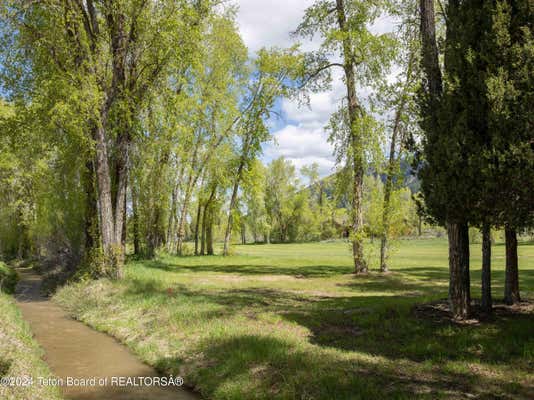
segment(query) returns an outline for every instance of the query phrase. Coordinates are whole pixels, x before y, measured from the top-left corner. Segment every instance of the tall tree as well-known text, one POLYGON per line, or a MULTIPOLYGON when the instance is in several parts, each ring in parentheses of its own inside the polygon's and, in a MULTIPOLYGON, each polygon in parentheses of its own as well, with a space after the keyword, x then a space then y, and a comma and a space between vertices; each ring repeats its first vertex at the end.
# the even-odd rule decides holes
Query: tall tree
POLYGON ((393 117, 389 124, 391 132, 384 190, 382 217, 380 253, 380 272, 388 272, 388 244, 391 219, 391 199, 392 193, 398 185, 400 160, 402 156, 403 142, 408 140, 408 135, 413 133, 411 128, 414 124, 415 109, 413 100, 417 91, 418 66, 419 58, 417 54, 420 50, 417 26, 413 20, 415 5, 410 2, 406 4, 401 2, 398 6, 397 14, 401 21, 397 34, 397 38, 400 48, 397 52, 396 61, 402 72, 395 84, 385 86, 380 96, 386 110, 393 112, 393 117))
POLYGON ((534 8, 530 0, 491 2, 491 27, 487 42, 487 54, 489 62, 485 72, 486 95, 489 111, 488 127, 490 132, 492 146, 488 156, 491 160, 496 195, 493 204, 497 224, 505 228, 506 246, 505 302, 512 304, 520 301, 518 260, 517 255, 517 234, 527 227, 532 226, 533 218, 534 195, 530 184, 534 178, 534 149, 531 145, 534 141, 534 112, 531 105, 534 101, 534 35, 532 22, 534 18, 534 8))
POLYGON ((354 262, 355 273, 363 273, 368 271, 363 251, 364 232, 362 206, 363 184, 363 177, 366 171, 366 145, 373 130, 372 121, 357 94, 358 86, 370 85, 384 78, 392 57, 392 37, 387 34, 374 34, 370 29, 370 25, 384 12, 388 1, 379 1, 335 0, 337 1, 318 1, 306 10, 303 22, 299 26, 296 33, 305 37, 312 37, 319 33, 324 40, 319 51, 308 55, 309 72, 308 77, 304 82, 312 90, 328 86, 330 79, 330 68, 337 67, 342 68, 347 93, 345 110, 347 118, 348 137, 337 138, 343 158, 347 163, 352 176, 350 189, 351 207, 351 226, 352 254, 354 262), (339 57, 341 62, 332 62, 331 57, 339 57))
POLYGON ((298 79, 300 70, 300 58, 294 49, 284 50, 260 50, 256 60, 252 78, 245 99, 241 117, 237 128, 241 150, 237 163, 228 212, 228 216, 224 240, 223 255, 228 255, 233 223, 233 213, 236 206, 239 187, 243 178, 244 169, 249 168, 252 162, 262 150, 262 145, 270 136, 266 123, 271 116, 276 99, 289 94, 291 87, 291 82, 298 79))
MULTIPOLYGON (((444 133, 441 110, 443 102, 443 83, 436 37, 436 19, 433 0, 420 0, 421 35, 422 45, 422 66, 426 77, 423 82, 421 108, 423 117, 422 128, 425 133, 424 150, 426 165, 420 173, 425 201, 431 215, 438 216, 447 226, 449 242, 449 302, 452 315, 457 318, 466 318, 470 311, 469 246, 467 217, 461 213, 465 210, 466 203, 462 197, 465 193, 461 190, 466 184, 466 179, 462 172, 465 160, 460 150, 464 140, 460 137, 450 137, 444 133), (455 190, 450 190, 451 185, 455 185, 455 190)), ((447 73, 451 60, 451 52, 462 33, 455 20, 459 15, 459 1, 449 1, 447 16, 447 48, 445 66, 447 73)), ((461 131, 457 134, 462 135, 461 131)))

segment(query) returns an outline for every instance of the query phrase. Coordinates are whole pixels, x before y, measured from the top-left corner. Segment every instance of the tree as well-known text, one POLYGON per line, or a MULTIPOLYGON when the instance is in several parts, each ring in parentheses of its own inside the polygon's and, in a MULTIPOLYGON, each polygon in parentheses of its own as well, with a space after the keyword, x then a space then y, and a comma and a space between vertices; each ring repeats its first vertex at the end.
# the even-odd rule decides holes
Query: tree
POLYGON ((253 239, 255 243, 259 242, 260 236, 265 243, 268 235, 266 233, 271 229, 267 221, 267 215, 265 203, 266 189, 266 168, 260 160, 256 159, 252 163, 250 168, 246 171, 243 182, 243 195, 245 207, 247 212, 246 216, 247 224, 252 234, 253 239))
POLYGON ((334 138, 339 144, 338 149, 349 167, 352 176, 350 192, 351 204, 351 238, 355 273, 365 273, 368 269, 364 258, 363 249, 364 232, 362 208, 363 178, 366 171, 366 145, 373 130, 372 121, 357 95, 357 86, 369 85, 384 77, 392 57, 392 38, 386 34, 373 34, 368 28, 384 10, 387 2, 376 1, 337 0, 335 1, 318 1, 306 10, 303 22, 298 27, 296 33, 302 36, 310 38, 319 33, 323 39, 320 50, 308 55, 309 72, 304 84, 312 89, 323 88, 330 83, 330 68, 338 67, 343 70, 347 93, 346 118, 349 134, 334 138), (330 62, 330 56, 341 57, 341 62, 330 62))
POLYGON ((239 187, 245 169, 250 167, 251 163, 262 150, 261 145, 271 137, 265 122, 271 117, 273 107, 277 98, 289 94, 291 88, 289 83, 298 78, 300 59, 293 48, 285 51, 273 50, 269 51, 264 49, 260 51, 256 60, 254 70, 241 113, 241 117, 237 128, 241 150, 237 164, 228 213, 228 217, 224 241, 223 255, 228 255, 233 222, 233 213, 236 206, 239 187))
POLYGON ((270 243, 272 233, 277 234, 279 242, 284 243, 289 237, 289 225, 293 207, 293 200, 297 191, 295 183, 296 177, 296 171, 294 165, 283 157, 281 157, 272 161, 268 166, 266 181, 266 188, 265 203, 271 229, 267 234, 267 242, 270 243))
POLYGON ((518 262, 517 253, 517 233, 532 225, 534 198, 530 186, 534 176, 534 150, 532 146, 534 135, 532 127, 534 112, 531 106, 534 100, 534 59, 533 52, 534 46, 532 22, 534 15, 534 10, 530 2, 523 1, 502 1, 492 2, 489 8, 491 12, 491 28, 486 40, 488 64, 485 70, 486 99, 489 111, 488 124, 491 140, 491 147, 488 153, 492 168, 495 194, 493 197, 494 221, 497 225, 505 228, 506 246, 505 302, 509 304, 520 302, 518 262))
MULTIPOLYGON (((462 197, 461 184, 466 185, 462 182, 463 158, 457 151, 463 141, 458 142, 450 139, 439 130, 442 125, 440 111, 443 93, 443 84, 436 38, 436 30, 434 4, 434 0, 420 0, 422 66, 425 76, 422 87, 421 111, 422 115, 421 127, 425 133, 424 150, 426 166, 420 173, 425 200, 425 204, 431 215, 439 215, 442 222, 447 224, 449 243, 449 303, 452 315, 457 318, 466 318, 470 312, 469 248, 468 225, 465 215, 449 215, 439 206, 448 206, 451 194, 461 194, 455 198, 459 201, 447 210, 461 212, 467 207, 462 197), (455 187, 454 191, 449 190, 451 185, 455 187), (451 154, 455 156, 451 161, 451 154)), ((449 52, 446 56, 446 70, 448 66, 453 38, 458 39, 461 33, 448 22, 447 27, 447 48, 449 52)), ((458 1, 449 1, 447 21, 458 16, 458 1)))
POLYGON ((177 229, 177 253, 182 255, 182 245, 185 238, 185 228, 189 206, 195 188, 206 167, 216 155, 222 144, 229 141, 242 117, 238 105, 242 94, 247 71, 247 50, 238 32, 232 14, 213 18, 206 28, 202 49, 202 61, 194 69, 192 78, 189 83, 189 103, 193 108, 186 119, 186 136, 183 140, 179 157, 185 165, 185 182, 180 184, 183 197, 179 213, 177 229))
POLYGON ((393 118, 390 124, 391 133, 388 158, 386 170, 386 178, 384 187, 382 221, 380 251, 380 272, 387 272, 388 246, 389 233, 391 220, 391 199, 392 193, 398 185, 399 175, 399 164, 402 154, 402 142, 406 141, 414 122, 415 110, 414 100, 417 89, 418 70, 417 65, 419 60, 417 56, 420 49, 416 27, 412 20, 415 6, 411 2, 407 4, 399 4, 398 14, 402 21, 397 36, 400 48, 396 58, 397 65, 401 68, 402 73, 397 82, 391 85, 386 85, 382 90, 380 96, 386 110, 393 110, 393 118))

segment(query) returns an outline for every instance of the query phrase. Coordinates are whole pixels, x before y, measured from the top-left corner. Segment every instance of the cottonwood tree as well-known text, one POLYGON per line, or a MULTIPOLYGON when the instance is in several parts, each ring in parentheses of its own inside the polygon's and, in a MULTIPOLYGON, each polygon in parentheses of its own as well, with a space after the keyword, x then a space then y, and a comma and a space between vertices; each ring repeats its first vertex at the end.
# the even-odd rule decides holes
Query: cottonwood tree
POLYGON ((192 78, 189 83, 190 103, 194 106, 190 116, 186 121, 188 128, 182 142, 182 149, 179 156, 185 169, 176 179, 182 180, 182 195, 176 229, 177 237, 176 249, 178 254, 182 254, 182 247, 185 237, 187 215, 194 190, 206 167, 216 155, 222 144, 230 140, 235 133, 236 127, 242 117, 239 107, 239 99, 243 92, 247 70, 247 50, 230 15, 215 18, 205 29, 201 61, 192 72, 192 78))
POLYGON ((364 228, 363 224, 362 203, 363 177, 366 172, 366 145, 373 130, 373 121, 358 96, 358 87, 370 85, 384 78, 392 59, 392 47, 393 41, 390 34, 375 34, 369 27, 386 9, 390 2, 382 1, 337 0, 335 1, 318 1, 306 10, 303 21, 296 30, 296 34, 310 38, 318 34, 323 39, 319 51, 308 54, 308 76, 304 83, 309 90, 323 89, 331 84, 331 68, 340 68, 343 72, 347 95, 345 109, 349 134, 336 137, 340 150, 352 176, 350 187, 351 209, 351 228, 352 252, 356 274, 368 271, 363 252, 364 228))
POLYGON ((250 167, 251 163, 262 151, 262 144, 270 138, 269 129, 266 125, 273 112, 273 108, 277 99, 290 94, 292 82, 298 79, 301 68, 301 58, 295 48, 286 50, 261 50, 255 60, 252 74, 242 108, 240 120, 236 127, 240 148, 240 152, 235 170, 235 176, 229 206, 227 222, 224 240, 223 255, 228 255, 233 224, 233 214, 236 206, 239 187, 243 178, 244 170, 250 167))
POLYGON ((266 168, 260 160, 256 159, 246 171, 243 182, 243 202, 246 209, 246 216, 247 224, 251 232, 254 243, 260 242, 261 237, 263 242, 267 242, 267 233, 270 229, 267 219, 267 215, 265 203, 266 189, 266 168))
POLYGON ((125 247, 126 196, 129 168, 129 149, 135 138, 135 127, 138 110, 144 107, 147 96, 167 70, 171 60, 186 59, 199 41, 197 37, 199 22, 210 9, 208 1, 192 4, 179 0, 160 3, 136 1, 39 2, 28 5, 23 2, 6 0, 4 5, 16 36, 16 46, 27 50, 32 79, 39 81, 39 87, 47 88, 50 81, 57 87, 61 84, 66 98, 85 115, 86 125, 82 128, 89 138, 96 183, 99 241, 102 251, 101 272, 114 278, 121 278, 125 247))
POLYGON ((289 235, 289 221, 292 211, 292 201, 297 191, 295 183, 296 177, 296 170, 294 165, 283 157, 274 160, 267 166, 266 183, 265 205, 271 229, 267 234, 267 243, 271 243, 273 233, 277 235, 277 240, 281 243, 286 242, 289 235))

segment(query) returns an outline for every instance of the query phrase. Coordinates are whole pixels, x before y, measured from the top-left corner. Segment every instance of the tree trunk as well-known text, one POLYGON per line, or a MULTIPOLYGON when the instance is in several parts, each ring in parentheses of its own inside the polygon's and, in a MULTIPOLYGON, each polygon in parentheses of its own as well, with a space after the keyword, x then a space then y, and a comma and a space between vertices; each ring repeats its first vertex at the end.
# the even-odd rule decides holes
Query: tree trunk
POLYGON ((134 255, 139 256, 141 252, 140 246, 139 233, 139 226, 138 203, 138 195, 136 186, 133 183, 131 187, 132 203, 132 208, 133 230, 133 235, 134 255))
POLYGON ((384 189, 383 210, 382 227, 380 249, 380 272, 388 272, 387 260, 388 258, 388 246, 391 206, 391 195, 393 188, 393 176, 395 172, 395 165, 396 161, 395 156, 395 152, 398 130, 400 123, 401 112, 398 110, 395 120, 395 124, 391 139, 388 164, 388 168, 385 186, 384 189))
POLYGON ((469 263, 469 233, 467 223, 448 223, 449 252, 449 270, 450 274, 449 293, 449 305, 453 317, 457 319, 465 319, 469 317, 470 313, 470 286, 469 263))
POLYGON ((91 161, 86 162, 84 182, 86 198, 85 199, 85 219, 84 223, 85 239, 85 256, 88 257, 95 247, 99 246, 98 233, 98 211, 96 195, 94 163, 91 161))
POLYGON ((194 253, 196 256, 199 255, 199 233, 200 223, 202 211, 202 203, 199 195, 197 213, 196 218, 194 235, 195 247, 194 253))
POLYGON ((185 225, 187 213, 189 207, 190 197, 191 199, 192 186, 191 181, 192 177, 190 176, 186 190, 183 202, 181 206, 180 213, 179 221, 177 229, 177 254, 181 256, 183 251, 183 242, 185 238, 185 225))
POLYGON ((210 255, 214 255, 213 238, 213 213, 210 212, 210 216, 209 216, 206 234, 207 248, 207 254, 210 255))
POLYGON ((368 268, 365 261, 363 251, 363 240, 364 236, 363 227, 363 212, 362 208, 363 188, 363 180, 365 165, 363 143, 360 132, 357 131, 356 123, 362 111, 356 96, 356 90, 355 69, 352 45, 347 26, 344 0, 336 0, 337 21, 341 32, 345 34, 343 40, 343 46, 344 70, 345 74, 348 103, 348 108, 351 136, 350 142, 352 155, 353 179, 352 186, 352 246, 354 266, 356 274, 368 272, 368 268))
POLYGON ((425 86, 425 90, 430 97, 432 102, 436 101, 441 97, 442 91, 442 77, 441 70, 439 66, 439 56, 436 38, 434 0, 420 0, 420 11, 421 25, 420 25, 422 44, 422 64, 425 74, 426 79, 425 86))
POLYGON ((206 251, 206 228, 207 220, 208 208, 206 204, 203 209, 202 218, 201 241, 201 244, 200 255, 205 255, 206 251))
POLYGON ((509 305, 520 303, 519 279, 518 274, 518 263, 517 240, 517 234, 515 229, 507 225, 505 226, 506 249, 506 260, 505 283, 505 288, 504 299, 505 303, 509 305))
POLYGON ((119 262, 124 259, 120 256, 121 247, 120 242, 116 240, 115 227, 115 220, 113 212, 110 171, 105 131, 104 126, 106 122, 106 113, 104 112, 101 119, 101 125, 95 129, 96 150, 95 165, 96 163, 97 190, 99 206, 101 238, 104 261, 100 272, 114 278, 121 276, 120 270, 122 266, 119 262))
POLYGON ((166 244, 167 252, 171 253, 174 251, 175 241, 176 212, 177 210, 177 200, 179 188, 179 184, 175 184, 173 188, 171 196, 171 204, 168 222, 166 244))
POLYGON ((492 304, 491 281, 491 229, 489 224, 484 224, 482 231, 482 266, 481 289, 481 307, 484 312, 489 313, 492 311, 492 304))
POLYGON ((238 173, 233 189, 229 207, 228 218, 224 242, 223 255, 226 256, 229 254, 229 250, 233 220, 233 211, 237 202, 237 197, 239 184, 239 180, 241 173, 242 165, 240 165, 238 173))
MULTIPOLYGON (((202 226, 202 235, 201 254, 204 255, 206 251, 209 255, 209 251, 210 245, 208 244, 209 238, 209 231, 208 227, 211 223, 213 212, 213 207, 212 205, 217 191, 217 187, 215 184, 212 188, 210 195, 204 207, 203 219, 202 226)), ((213 255, 213 246, 211 243, 211 250, 213 255)))
POLYGON ((250 134, 247 134, 243 143, 242 152, 235 180, 231 199, 229 207, 227 226, 225 234, 223 253, 226 257, 229 253, 233 220, 233 211, 236 205, 239 186, 241 181, 242 175, 246 160, 248 156, 249 148, 250 134))

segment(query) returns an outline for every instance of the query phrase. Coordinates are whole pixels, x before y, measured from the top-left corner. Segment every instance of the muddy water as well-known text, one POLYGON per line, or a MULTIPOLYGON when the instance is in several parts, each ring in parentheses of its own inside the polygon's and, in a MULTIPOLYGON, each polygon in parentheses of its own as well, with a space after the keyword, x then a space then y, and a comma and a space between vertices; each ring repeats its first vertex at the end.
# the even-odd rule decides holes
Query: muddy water
POLYGON ((16 298, 24 317, 28 321, 37 341, 45 351, 45 359, 55 376, 67 382, 68 377, 85 379, 94 378, 108 378, 108 385, 84 386, 61 386, 65 399, 82 400, 188 400, 199 398, 188 391, 175 387, 149 386, 131 386, 122 387, 110 385, 113 377, 154 377, 158 376, 155 370, 140 362, 126 348, 111 337, 93 330, 83 324, 72 319, 59 307, 40 295, 41 277, 32 272, 19 269, 21 280, 17 288, 16 298))

